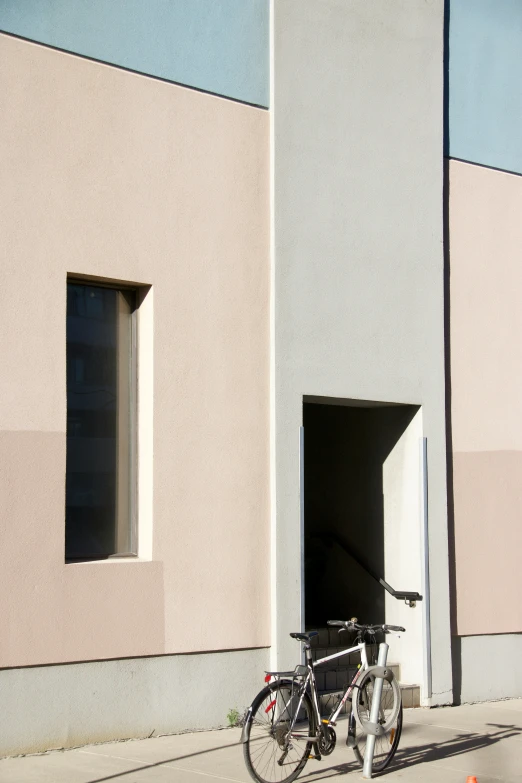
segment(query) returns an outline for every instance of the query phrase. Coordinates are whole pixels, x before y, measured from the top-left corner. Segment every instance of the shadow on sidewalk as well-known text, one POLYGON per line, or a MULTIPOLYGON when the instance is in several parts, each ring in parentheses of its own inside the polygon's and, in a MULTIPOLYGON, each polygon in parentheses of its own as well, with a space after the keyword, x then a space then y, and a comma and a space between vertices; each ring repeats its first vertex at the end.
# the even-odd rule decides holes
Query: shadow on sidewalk
MULTIPOLYGON (((445 759, 493 746, 502 740, 522 735, 522 728, 515 725, 485 724, 498 730, 488 734, 476 732, 461 733, 456 737, 446 741, 399 748, 389 770, 396 771, 419 764, 445 759)), ((229 743, 193 753, 166 759, 149 764, 145 763, 135 768, 93 780, 88 783, 105 783, 118 779, 123 780, 125 776, 204 755, 229 748, 237 747, 240 743, 229 743)), ((320 774, 320 780, 346 774, 352 771, 360 770, 360 766, 355 762, 326 767, 322 764, 312 771, 308 770, 302 775, 302 780, 313 781, 320 774)), ((403 736, 408 734, 408 727, 404 727, 403 736)))
MULTIPOLYGON (((160 767, 169 764, 200 756, 229 748, 236 747, 241 744, 234 742, 196 752, 162 760, 154 763, 143 763, 138 767, 114 774, 101 778, 97 778, 87 783, 107 783, 105 782, 123 778, 128 775, 160 767)), ((129 762, 136 760, 129 759, 129 762)))
MULTIPOLYGON (((496 732, 485 734, 478 732, 463 732, 449 740, 408 747, 407 742, 399 748, 389 768, 383 773, 384 777, 387 772, 397 772, 404 768, 445 759, 490 747, 505 739, 513 737, 519 737, 522 733, 522 728, 516 725, 486 724, 486 726, 496 728, 496 732)), ((326 779, 351 772, 354 768, 361 769, 357 764, 355 768, 353 764, 341 764, 304 774, 302 780, 311 782, 316 778, 316 774, 322 773, 320 779, 326 779)), ((408 727, 404 727, 401 741, 401 745, 408 733, 408 727)))

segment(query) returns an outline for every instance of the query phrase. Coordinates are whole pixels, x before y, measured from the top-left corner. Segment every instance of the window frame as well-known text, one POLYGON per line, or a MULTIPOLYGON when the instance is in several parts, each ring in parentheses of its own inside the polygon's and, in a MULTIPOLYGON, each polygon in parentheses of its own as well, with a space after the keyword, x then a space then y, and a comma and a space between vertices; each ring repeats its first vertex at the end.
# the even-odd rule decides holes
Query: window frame
MULTIPOLYGON (((128 454, 129 466, 128 475, 129 487, 128 550, 109 554, 68 555, 64 545, 65 563, 69 564, 130 558, 135 559, 139 558, 138 497, 138 439, 139 425, 138 416, 139 412, 138 401, 138 366, 139 344, 138 313, 142 298, 142 286, 118 280, 68 273, 66 279, 66 292, 69 284, 102 288, 133 294, 133 307, 130 316, 129 398, 129 447, 128 454)), ((116 515, 113 522, 116 539, 118 528, 118 521, 116 515)), ((67 382, 66 384, 66 417, 68 417, 69 409, 67 398, 67 382)), ((64 534, 67 526, 67 514, 65 513, 64 534)), ((66 355, 68 341, 66 327, 66 355)), ((67 464, 65 478, 67 480, 67 464)))

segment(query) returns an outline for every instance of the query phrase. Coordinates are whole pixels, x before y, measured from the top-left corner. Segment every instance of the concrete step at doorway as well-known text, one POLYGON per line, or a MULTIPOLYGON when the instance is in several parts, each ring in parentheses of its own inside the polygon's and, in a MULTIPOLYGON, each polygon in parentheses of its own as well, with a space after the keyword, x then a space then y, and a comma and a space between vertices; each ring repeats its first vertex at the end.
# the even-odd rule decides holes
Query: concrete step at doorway
MULTIPOLYGON (((335 668, 328 668, 326 664, 317 669, 315 673, 317 685, 320 692, 340 690, 347 687, 348 683, 352 681, 357 670, 357 666, 339 666, 335 668)), ((397 664, 389 664, 389 668, 393 671, 396 679, 400 682, 400 666, 397 664)))
MULTIPOLYGON (((334 690, 324 690, 319 692, 319 699, 321 715, 330 715, 341 699, 345 691, 344 689, 338 689, 334 690)), ((402 700, 404 709, 420 707, 420 686, 399 683, 401 690, 402 700)), ((340 714, 346 714, 350 709, 348 700, 343 706, 340 714)))

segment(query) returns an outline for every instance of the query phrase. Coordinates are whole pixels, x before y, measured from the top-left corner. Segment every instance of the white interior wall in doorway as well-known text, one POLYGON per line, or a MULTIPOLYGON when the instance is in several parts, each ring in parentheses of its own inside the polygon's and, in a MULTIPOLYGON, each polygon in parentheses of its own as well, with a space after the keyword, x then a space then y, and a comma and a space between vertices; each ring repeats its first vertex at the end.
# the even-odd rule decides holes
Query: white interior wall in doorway
MULTIPOLYGON (((395 590, 416 591, 423 595, 423 519, 422 514, 423 476, 419 445, 422 438, 422 411, 419 409, 389 454, 383 465, 384 521, 384 543, 385 579, 395 590)), ((390 635, 386 639, 390 647, 388 659, 390 663, 399 662, 401 667, 401 680, 407 683, 423 685, 423 700, 425 695, 423 609, 421 602, 414 609, 386 593, 385 608, 386 622, 406 627, 406 633, 400 636, 390 635)))

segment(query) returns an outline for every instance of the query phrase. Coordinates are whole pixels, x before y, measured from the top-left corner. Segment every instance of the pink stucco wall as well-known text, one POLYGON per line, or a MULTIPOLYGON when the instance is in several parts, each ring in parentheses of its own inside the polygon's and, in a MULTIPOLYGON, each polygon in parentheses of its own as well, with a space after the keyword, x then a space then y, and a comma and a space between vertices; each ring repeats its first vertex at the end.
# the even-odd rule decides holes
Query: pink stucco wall
POLYGON ((522 545, 522 335, 521 293, 522 289, 522 178, 493 170, 451 160, 449 176, 450 220, 450 255, 451 387, 454 481, 456 578, 456 631, 461 635, 522 632, 522 573, 519 562, 522 545))
POLYGON ((0 49, 1 121, 0 126, 2 239, 0 333, 0 496, 1 514, 0 667, 66 661, 264 646, 269 644, 269 476, 268 433, 269 274, 268 113, 3 36, 0 49), (150 378, 145 379, 141 413, 153 428, 150 464, 142 464, 141 489, 151 497, 151 517, 139 522, 152 530, 152 546, 138 560, 64 564, 65 443, 66 439, 65 318, 67 272, 152 285, 150 378))

